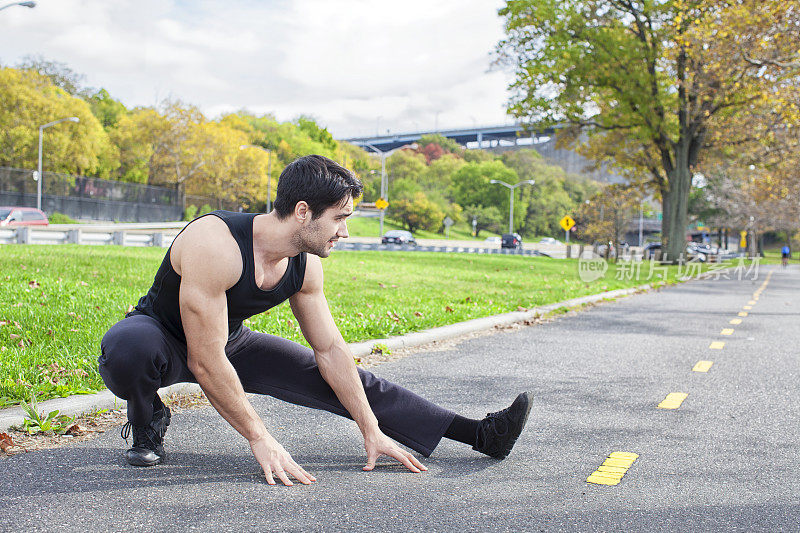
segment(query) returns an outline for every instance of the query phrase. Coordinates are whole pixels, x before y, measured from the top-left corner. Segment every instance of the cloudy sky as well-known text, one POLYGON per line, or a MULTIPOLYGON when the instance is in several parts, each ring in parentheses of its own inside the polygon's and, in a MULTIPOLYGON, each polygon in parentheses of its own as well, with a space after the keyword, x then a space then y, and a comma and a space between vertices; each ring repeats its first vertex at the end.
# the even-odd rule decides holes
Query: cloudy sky
MULTIPOLYGON (((39 55, 60 62, 85 75, 88 86, 105 88, 128 106, 152 105, 170 96, 198 106, 210 117, 243 108, 258 113, 273 113, 281 120, 289 120, 302 113, 314 116, 338 138, 399 131, 426 130, 512 122, 505 112, 507 74, 491 68, 492 50, 503 34, 497 11, 504 3, 499 0, 407 0, 403 1, 365 0, 38 0, 36 9, 16 6, 0 11, 0 64, 11 67, 27 55, 39 55)), ((1 7, 13 0, 0 0, 1 7)))

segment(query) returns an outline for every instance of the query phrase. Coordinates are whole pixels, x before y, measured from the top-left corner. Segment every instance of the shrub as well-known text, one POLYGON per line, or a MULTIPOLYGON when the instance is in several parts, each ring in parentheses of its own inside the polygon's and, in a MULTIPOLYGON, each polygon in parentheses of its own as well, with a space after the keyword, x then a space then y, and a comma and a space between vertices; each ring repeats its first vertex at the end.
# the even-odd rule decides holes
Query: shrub
POLYGON ((49 215, 48 214, 49 223, 54 224, 75 224, 79 222, 63 213, 55 212, 49 215))

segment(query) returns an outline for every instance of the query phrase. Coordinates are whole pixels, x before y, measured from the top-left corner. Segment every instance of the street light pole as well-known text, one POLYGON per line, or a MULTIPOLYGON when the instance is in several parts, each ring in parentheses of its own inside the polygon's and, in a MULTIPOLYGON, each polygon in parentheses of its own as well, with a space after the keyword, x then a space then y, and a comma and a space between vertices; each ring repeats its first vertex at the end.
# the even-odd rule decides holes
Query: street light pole
MULTIPOLYGON (((415 143, 414 143, 401 146, 388 151, 381 150, 372 144, 367 142, 363 142, 359 143, 368 147, 380 155, 381 161, 381 186, 380 197, 388 202, 388 183, 386 171, 386 158, 395 152, 402 149, 409 148, 415 149, 419 146, 415 143)), ((383 236, 384 218, 385 209, 380 209, 380 236, 383 236)))
MULTIPOLYGON (((379 154, 381 162, 381 175, 380 198, 386 200, 386 193, 385 189, 386 173, 385 164, 387 153, 379 149, 372 144, 365 141, 363 144, 367 146, 377 153, 379 154)), ((380 222, 379 237, 384 235, 384 217, 385 209, 380 209, 380 214, 379 218, 380 222)), ((388 153, 391 153, 395 150, 393 150, 388 153)))
POLYGON ((642 247, 643 235, 643 201, 644 203, 643 199, 640 203, 640 207, 639 228, 639 247, 642 247))
POLYGON ((42 193, 43 171, 43 130, 49 127, 65 121, 69 121, 77 123, 79 122, 79 117, 67 117, 39 126, 38 161, 37 192, 37 209, 41 210, 42 204, 41 199, 42 193))
POLYGON ((267 175, 268 179, 267 190, 267 194, 266 211, 268 214, 271 210, 271 163, 272 159, 271 154, 271 150, 263 147, 259 145, 241 145, 238 149, 242 150, 246 148, 256 148, 262 150, 268 154, 268 168, 267 175))
POLYGON ((495 184, 500 184, 506 187, 510 190, 510 199, 509 222, 509 233, 513 233, 513 212, 514 194, 514 190, 518 187, 524 184, 534 185, 536 180, 524 180, 512 185, 509 184, 500 180, 490 180, 490 183, 495 184))
POLYGON ((0 7, 0 11, 1 10, 14 6, 20 6, 24 7, 33 8, 37 5, 34 1, 24 1, 22 2, 16 2, 8 4, 4 6, 0 7))

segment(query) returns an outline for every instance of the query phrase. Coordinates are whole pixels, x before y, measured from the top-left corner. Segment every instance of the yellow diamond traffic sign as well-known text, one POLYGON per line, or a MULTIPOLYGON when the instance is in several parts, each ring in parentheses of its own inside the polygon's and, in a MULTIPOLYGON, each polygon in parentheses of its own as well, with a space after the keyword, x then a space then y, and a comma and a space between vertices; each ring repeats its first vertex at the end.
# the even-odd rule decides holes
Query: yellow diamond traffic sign
POLYGON ((375 207, 378 209, 386 209, 389 205, 388 201, 382 198, 379 198, 375 203, 375 207))
POLYGON ((560 225, 565 231, 569 231, 575 224, 575 222, 569 215, 565 215, 559 222, 560 225))

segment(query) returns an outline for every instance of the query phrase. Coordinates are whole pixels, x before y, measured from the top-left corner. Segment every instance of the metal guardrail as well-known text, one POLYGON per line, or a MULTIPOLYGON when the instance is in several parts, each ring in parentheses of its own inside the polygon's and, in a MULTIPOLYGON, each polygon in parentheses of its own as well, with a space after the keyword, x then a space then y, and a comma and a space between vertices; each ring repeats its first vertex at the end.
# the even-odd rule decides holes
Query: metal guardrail
MULTIPOLYGON (((185 226, 188 222, 175 222, 173 223, 148 223, 101 225, 91 224, 65 224, 45 226, 27 226, 12 228, 0 228, 0 244, 73 244, 169 247, 180 230, 185 226)), ((351 251, 398 251, 491 254, 550 257, 557 258, 602 257, 594 252, 592 248, 575 245, 546 248, 545 252, 533 248, 505 249, 479 242, 473 246, 461 244, 455 245, 410 245, 382 244, 377 242, 339 241, 336 246, 336 250, 351 251)), ((624 261, 643 260, 641 249, 632 247, 619 258, 624 261)), ((743 256, 739 253, 726 251, 708 259, 711 263, 743 256)))
POLYGON ((186 223, 162 224, 120 224, 111 226, 68 224, 44 227, 26 226, 14 228, 0 228, 0 244, 81 244, 102 245, 107 244, 144 247, 149 246, 168 247, 179 231, 186 223), (154 226, 149 228, 144 226, 154 226))
MULTIPOLYGON (((180 223, 95 225, 77 224, 51 225, 46 227, 26 226, 14 228, 0 228, 0 244, 76 244, 166 247, 170 246, 178 232, 185 226, 185 222, 180 223)), ((449 246, 403 245, 357 242, 340 242, 335 247, 340 250, 366 251, 370 250, 491 254, 498 254, 532 256, 545 256, 549 255, 532 249, 509 249, 491 248, 484 246, 449 246)))
POLYGON ((377 251, 403 251, 426 252, 461 253, 494 254, 533 256, 549 256, 546 254, 542 253, 537 250, 523 249, 511 249, 489 248, 476 246, 472 247, 466 246, 442 246, 408 245, 365 243, 347 243, 339 241, 336 246, 337 250, 366 251, 370 250, 377 251))

